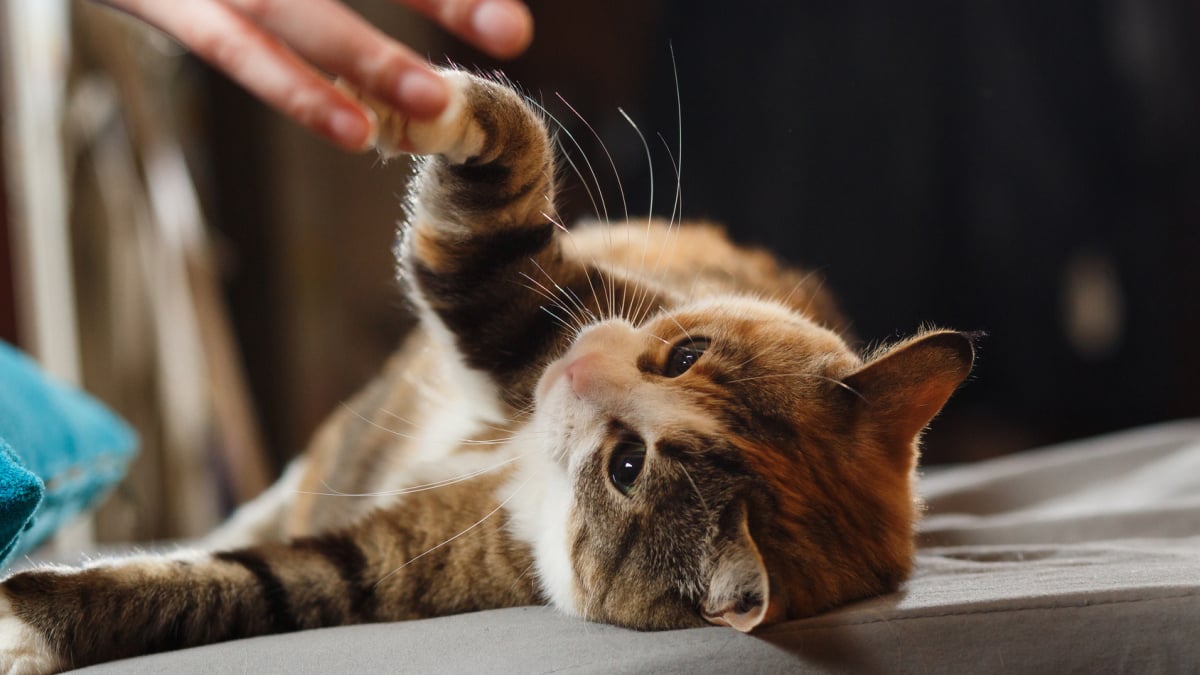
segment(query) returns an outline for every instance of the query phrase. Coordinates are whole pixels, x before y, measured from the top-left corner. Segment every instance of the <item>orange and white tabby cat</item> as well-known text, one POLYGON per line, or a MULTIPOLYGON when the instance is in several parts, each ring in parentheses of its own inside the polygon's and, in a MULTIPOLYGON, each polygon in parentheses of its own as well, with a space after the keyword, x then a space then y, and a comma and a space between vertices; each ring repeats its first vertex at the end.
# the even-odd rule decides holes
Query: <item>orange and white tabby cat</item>
POLYGON ((216 536, 213 551, 104 560, 79 568, 46 568, 15 574, 0 585, 0 672, 43 672, 223 640, 324 626, 399 620, 545 602, 567 613, 640 630, 716 624, 744 631, 895 590, 911 569, 919 502, 912 488, 921 431, 972 369, 972 340, 957 331, 929 331, 862 357, 835 331, 842 322, 831 301, 808 276, 781 266, 766 253, 734 247, 713 226, 644 223, 563 231, 553 223, 556 162, 544 120, 518 94, 503 85, 454 70, 445 74, 454 92, 449 110, 431 123, 406 120, 380 108, 380 150, 421 154, 398 251, 400 273, 422 323, 374 382, 323 426, 306 454, 271 491, 243 510, 216 536))

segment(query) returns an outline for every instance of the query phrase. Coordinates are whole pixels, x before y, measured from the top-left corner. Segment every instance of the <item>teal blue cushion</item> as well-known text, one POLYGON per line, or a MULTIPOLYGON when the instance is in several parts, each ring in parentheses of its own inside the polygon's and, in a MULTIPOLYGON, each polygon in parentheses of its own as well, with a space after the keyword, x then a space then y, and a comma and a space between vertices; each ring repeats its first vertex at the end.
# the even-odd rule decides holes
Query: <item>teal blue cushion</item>
POLYGON ((35 363, 6 343, 0 342, 0 564, 37 546, 74 517, 96 505, 125 473, 138 445, 133 431, 100 403, 76 389, 49 378, 35 363))

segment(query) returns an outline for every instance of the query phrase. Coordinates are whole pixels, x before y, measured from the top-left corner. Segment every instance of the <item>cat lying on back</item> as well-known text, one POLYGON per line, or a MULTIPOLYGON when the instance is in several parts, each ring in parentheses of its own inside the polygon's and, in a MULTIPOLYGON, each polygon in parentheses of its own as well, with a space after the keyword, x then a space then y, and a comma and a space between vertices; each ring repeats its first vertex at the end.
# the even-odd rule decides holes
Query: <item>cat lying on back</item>
POLYGON ((429 156, 419 164, 398 251, 400 274, 423 323, 376 380, 322 427, 307 453, 271 491, 243 510, 216 536, 221 550, 101 561, 80 569, 52 568, 18 573, 0 585, 0 672, 41 672, 229 639, 332 625, 409 619, 545 602, 569 614, 639 629, 665 629, 716 623, 747 631, 766 623, 812 615, 849 601, 894 591, 911 570, 918 501, 912 489, 919 434, 972 369, 972 341, 957 331, 928 331, 863 358, 834 330, 842 323, 831 301, 809 277, 782 267, 765 253, 736 248, 714 227, 645 223, 563 232, 553 223, 555 159, 543 118, 507 87, 459 72, 448 72, 454 102, 435 122, 408 121, 381 109, 380 149, 429 156))

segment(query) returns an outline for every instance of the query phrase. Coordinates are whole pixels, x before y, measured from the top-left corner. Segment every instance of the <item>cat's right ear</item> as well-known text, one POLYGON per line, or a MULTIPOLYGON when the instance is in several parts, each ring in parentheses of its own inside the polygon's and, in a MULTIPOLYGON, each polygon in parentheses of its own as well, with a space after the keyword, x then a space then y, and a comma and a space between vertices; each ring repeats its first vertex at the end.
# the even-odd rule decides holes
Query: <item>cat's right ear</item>
POLYGON ((924 333, 892 347, 842 380, 855 399, 856 421, 864 432, 882 442, 884 447, 898 450, 903 456, 895 458, 908 469, 916 455, 912 450, 919 435, 971 371, 974 359, 973 337, 961 332, 942 330, 924 333))

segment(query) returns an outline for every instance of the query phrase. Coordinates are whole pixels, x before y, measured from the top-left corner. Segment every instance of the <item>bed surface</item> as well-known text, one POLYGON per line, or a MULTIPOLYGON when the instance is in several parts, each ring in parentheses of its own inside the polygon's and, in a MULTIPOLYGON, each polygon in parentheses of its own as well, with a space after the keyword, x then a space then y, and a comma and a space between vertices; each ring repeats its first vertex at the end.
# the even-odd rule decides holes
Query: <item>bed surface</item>
POLYGON ((1200 668, 1200 473, 1200 420, 1176 422, 1043 449, 977 464, 930 471, 920 483, 930 509, 922 525, 916 573, 900 592, 860 603, 815 618, 778 625, 749 636, 718 627, 654 633, 639 633, 564 617, 546 608, 516 608, 412 622, 336 628, 245 640, 106 664, 79 671, 90 673, 170 672, 175 673, 483 672, 494 673, 891 672, 1175 672, 1200 668))

